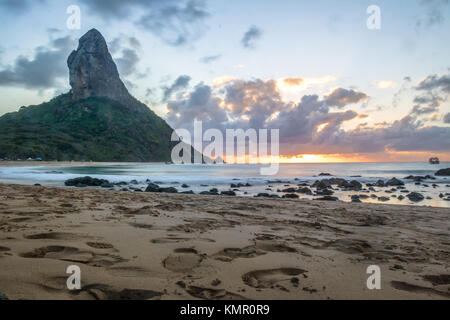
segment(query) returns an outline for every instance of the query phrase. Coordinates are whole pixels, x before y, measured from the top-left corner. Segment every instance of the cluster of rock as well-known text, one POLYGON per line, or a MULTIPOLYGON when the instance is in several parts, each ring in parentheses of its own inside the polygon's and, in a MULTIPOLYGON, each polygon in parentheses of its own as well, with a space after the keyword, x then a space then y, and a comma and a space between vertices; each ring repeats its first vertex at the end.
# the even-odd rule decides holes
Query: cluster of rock
MULTIPOLYGON (((403 181, 394 177, 386 181, 380 179, 374 183, 366 183, 365 186, 360 182, 356 180, 348 180, 341 178, 332 177, 316 181, 310 185, 306 183, 301 183, 293 188, 290 183, 279 180, 267 182, 272 183, 285 183, 285 188, 276 190, 278 194, 265 192, 259 193, 254 197, 269 198, 300 199, 300 195, 315 196, 314 200, 331 201, 338 201, 339 199, 333 195, 337 190, 344 191, 358 191, 362 193, 358 194, 354 194, 350 196, 352 202, 362 202, 361 200, 372 198, 382 202, 386 202, 394 198, 401 201, 407 198, 413 202, 418 202, 432 198, 426 197, 420 193, 407 190, 403 181), (376 188, 385 188, 384 192, 392 195, 388 196, 378 196, 369 192, 377 192, 376 188), (400 191, 400 195, 393 194, 400 191)), ((174 187, 161 187, 162 182, 153 182, 147 179, 147 186, 145 190, 133 187, 128 185, 138 185, 137 181, 111 183, 107 180, 87 176, 66 180, 65 186, 83 187, 92 186, 112 189, 116 186, 128 186, 121 191, 134 191, 141 192, 195 194, 192 190, 184 191, 180 191, 174 187)), ((220 191, 216 188, 200 192, 199 195, 215 195, 236 196, 240 188, 251 187, 252 185, 248 183, 230 183, 230 190, 220 191)), ((433 180, 437 178, 428 175, 424 176, 412 176, 404 177, 404 180, 411 180, 425 188, 430 186, 422 182, 425 180, 433 180)), ((442 194, 438 196, 444 200, 450 201, 450 193, 442 194)), ((186 184, 182 184, 181 188, 186 190, 190 186, 186 184)), ((330 176, 330 174, 322 173, 319 176, 330 176)), ((270 185, 266 190, 273 191, 272 186, 270 185)), ((432 183, 432 187, 436 188, 438 185, 432 183)), ((178 182, 173 182, 173 184, 178 184, 178 182)))
POLYGON ((107 180, 103 179, 93 178, 89 176, 84 176, 86 177, 80 177, 72 179, 66 180, 65 183, 66 186, 72 186, 82 188, 80 187, 96 186, 106 188, 110 188, 114 186, 115 185, 111 183, 107 180))

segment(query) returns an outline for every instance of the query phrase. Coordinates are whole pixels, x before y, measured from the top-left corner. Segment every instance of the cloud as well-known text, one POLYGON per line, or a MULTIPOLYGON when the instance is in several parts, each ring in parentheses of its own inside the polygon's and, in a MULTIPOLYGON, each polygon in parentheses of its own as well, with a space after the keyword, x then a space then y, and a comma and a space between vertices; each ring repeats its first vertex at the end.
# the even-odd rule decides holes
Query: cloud
POLYGON ((352 89, 337 88, 332 92, 326 96, 326 102, 328 106, 333 106, 341 108, 347 106, 345 105, 354 104, 360 102, 369 98, 365 93, 356 91, 352 89))
POLYGON ((167 87, 162 87, 163 91, 163 101, 166 101, 171 98, 172 94, 177 92, 188 87, 191 77, 187 75, 180 75, 174 82, 171 86, 167 87))
POLYGON ((226 111, 219 106, 221 101, 219 97, 213 95, 211 87, 200 83, 193 90, 188 97, 184 97, 176 101, 168 101, 167 106, 168 111, 167 120, 175 129, 182 128, 190 129, 193 125, 194 120, 204 121, 205 127, 216 128, 223 128, 226 124, 228 120, 226 111))
POLYGON ((392 101, 392 105, 395 109, 398 106, 401 100, 402 94, 409 89, 409 86, 412 80, 411 77, 407 76, 403 78, 403 82, 401 86, 398 91, 394 93, 392 101))
POLYGON ((361 124, 350 130, 343 130, 343 124, 352 120, 364 120, 368 115, 359 113, 353 110, 339 111, 331 111, 331 107, 337 104, 342 106, 360 101, 368 98, 367 94, 349 89, 339 88, 329 95, 322 98, 317 94, 305 95, 297 103, 282 100, 277 84, 277 80, 263 80, 259 79, 247 80, 234 79, 215 88, 201 83, 190 92, 167 103, 167 121, 175 128, 183 128, 191 130, 195 119, 203 121, 203 129, 214 128, 223 131, 228 128, 255 129, 267 128, 280 130, 280 153, 287 155, 295 155, 303 153, 329 154, 344 153, 375 153, 389 151, 450 151, 450 127, 426 126, 413 115, 408 115, 397 121, 375 125, 361 124))
POLYGON ((381 89, 394 88, 398 87, 398 85, 395 81, 389 80, 382 80, 377 83, 377 87, 381 89))
POLYGON ((450 124, 450 113, 448 113, 444 115, 443 119, 444 123, 450 124))
POLYGON ((126 77, 136 73, 136 66, 138 63, 140 59, 135 50, 131 49, 123 49, 122 52, 122 56, 120 57, 115 59, 115 60, 117 64, 120 75, 126 77))
POLYGON ((259 28, 255 26, 251 26, 244 34, 241 40, 241 43, 244 48, 251 49, 255 48, 255 42, 263 35, 263 31, 259 28))
POLYGON ((417 18, 416 23, 416 27, 417 29, 425 27, 431 27, 435 25, 441 25, 445 20, 443 13, 445 9, 444 7, 449 4, 449 0, 421 0, 420 3, 424 9, 424 15, 417 18))
POLYGON ((301 85, 305 81, 301 78, 297 78, 299 77, 295 78, 286 78, 282 79, 283 83, 284 86, 289 87, 296 87, 301 85))
POLYGON ((169 45, 178 46, 190 43, 198 39, 206 28, 205 21, 209 14, 207 10, 205 1, 199 0, 130 0, 126 1, 120 0, 80 0, 91 12, 107 20, 123 20, 127 19, 133 22, 144 30, 151 33, 169 45))
POLYGON ((443 76, 435 75, 430 75, 420 82, 416 88, 418 90, 430 90, 439 89, 443 91, 443 92, 450 93, 450 75, 441 75, 443 76))
POLYGON ((218 87, 224 84, 232 81, 236 79, 235 77, 227 76, 224 76, 216 78, 213 81, 214 87, 218 87))
POLYGON ((450 93, 450 74, 444 75, 435 75, 428 75, 425 79, 421 80, 415 88, 417 91, 421 92, 425 91, 425 95, 420 95, 415 97, 413 102, 415 103, 411 112, 412 115, 421 115, 433 113, 438 111, 439 107, 445 102, 446 102, 450 93))
POLYGON ((207 64, 217 60, 221 58, 222 55, 220 54, 216 55, 201 57, 200 62, 207 64))
POLYGON ((204 28, 204 20, 210 15, 205 9, 204 1, 189 0, 185 5, 174 4, 158 8, 143 16, 137 23, 141 27, 159 37, 167 43, 174 46, 178 46, 186 44, 199 38, 204 28))
POLYGON ((37 0, 39 1, 33 0, 1 0, 0 3, 0 7, 1 7, 5 8, 3 9, 17 14, 22 14, 28 11, 33 4, 39 3, 41 4, 45 2, 45 0, 37 0))
POLYGON ((23 87, 29 89, 36 89, 40 90, 60 88, 63 82, 67 82, 68 74, 68 69, 66 65, 66 59, 76 44, 74 40, 68 36, 52 39, 47 47, 39 47, 35 49, 34 57, 30 58, 23 56, 17 57, 13 64, 6 66, 0 73, 0 86, 11 87, 23 87))
POLYGON ((135 49, 139 49, 141 48, 141 44, 139 40, 137 38, 133 37, 129 37, 129 45, 135 49))
MULTIPOLYGON (((138 65, 141 60, 138 52, 141 50, 141 44, 139 40, 134 37, 127 36, 122 34, 118 37, 114 38, 112 41, 108 42, 108 48, 114 59, 118 68, 121 77, 133 77, 137 79, 141 79, 146 77, 150 71, 149 67, 145 71, 139 72, 138 65)), ((134 83, 132 87, 135 87, 134 83)), ((131 79, 126 79, 129 81, 131 79)))
POLYGON ((415 97, 413 101, 416 105, 415 104, 411 113, 413 114, 420 115, 432 113, 437 111, 439 107, 445 100, 445 99, 437 95, 430 94, 429 96, 419 96, 415 97), (425 105, 427 106, 422 106, 425 105))

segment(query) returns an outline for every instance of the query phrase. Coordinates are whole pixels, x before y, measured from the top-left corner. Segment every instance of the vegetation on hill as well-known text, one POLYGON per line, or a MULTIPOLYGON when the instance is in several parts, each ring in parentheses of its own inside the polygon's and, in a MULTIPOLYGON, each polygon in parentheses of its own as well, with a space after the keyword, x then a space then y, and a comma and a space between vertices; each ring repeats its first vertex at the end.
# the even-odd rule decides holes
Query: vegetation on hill
POLYGON ((170 161, 171 149, 175 143, 171 141, 171 135, 173 130, 166 122, 145 106, 134 112, 117 101, 107 98, 93 97, 76 101, 72 101, 70 94, 63 94, 41 105, 22 107, 18 112, 8 113, 0 118, 0 158, 21 159, 40 157, 44 160, 52 160, 67 161, 71 160, 114 161, 170 161))

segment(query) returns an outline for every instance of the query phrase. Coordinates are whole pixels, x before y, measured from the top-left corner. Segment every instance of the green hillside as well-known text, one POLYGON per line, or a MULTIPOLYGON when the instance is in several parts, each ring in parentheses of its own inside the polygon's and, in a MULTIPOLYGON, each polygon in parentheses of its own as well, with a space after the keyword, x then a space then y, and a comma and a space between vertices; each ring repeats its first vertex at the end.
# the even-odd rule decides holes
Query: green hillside
POLYGON ((23 107, 17 112, 10 113, 0 117, 0 158, 21 159, 40 157, 44 160, 129 161, 169 161, 172 147, 174 143, 170 141, 172 130, 168 124, 144 105, 140 104, 139 111, 132 111, 118 102, 107 98, 93 97, 73 102, 69 94, 63 94, 45 103, 35 106, 23 107))

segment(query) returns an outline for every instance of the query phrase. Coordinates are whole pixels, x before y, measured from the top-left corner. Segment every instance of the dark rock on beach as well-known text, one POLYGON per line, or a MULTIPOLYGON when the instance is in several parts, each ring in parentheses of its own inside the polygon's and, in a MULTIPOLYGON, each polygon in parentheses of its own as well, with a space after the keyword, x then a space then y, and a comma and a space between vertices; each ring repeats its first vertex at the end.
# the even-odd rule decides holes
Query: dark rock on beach
POLYGON ((221 195, 232 196, 236 196, 236 193, 233 191, 223 191, 222 190, 221 195))
POLYGON ((334 194, 334 192, 332 190, 328 189, 320 189, 322 190, 317 190, 316 194, 318 195, 322 195, 327 196, 334 194))
POLYGON ((300 197, 296 194, 292 193, 290 193, 283 195, 282 199, 283 198, 288 199, 297 199, 300 197))
POLYGON ((167 193, 178 193, 178 190, 176 188, 172 187, 168 187, 166 188, 160 188, 160 191, 158 192, 167 193))
POLYGON ((419 202, 423 200, 424 200, 424 196, 422 194, 415 192, 411 192, 411 193, 407 195, 408 199, 414 202, 419 202))
POLYGON ((146 192, 159 192, 160 189, 158 185, 153 183, 152 183, 148 184, 148 185, 145 191, 146 192))
POLYGON ((394 177, 395 178, 393 178, 389 180, 385 183, 385 186, 403 186, 404 184, 404 182, 394 177))
POLYGON ((65 183, 66 186, 77 186, 81 185, 88 186, 101 186, 104 184, 110 184, 109 180, 93 178, 89 176, 85 176, 87 177, 82 177, 66 180, 65 183))
POLYGON ((378 180, 375 185, 376 186, 380 187, 384 187, 385 185, 384 181, 382 180, 378 180))
POLYGON ((260 193, 254 197, 265 198, 280 198, 280 196, 275 194, 261 193, 260 193))
POLYGON ((311 195, 313 194, 311 190, 312 189, 310 189, 307 187, 304 187, 297 189, 297 192, 303 194, 311 195))
POLYGON ((450 176, 450 168, 445 168, 447 169, 442 169, 438 170, 435 174, 435 176, 450 176))
POLYGON ((314 200, 325 201, 336 201, 340 200, 336 197, 330 196, 325 196, 323 197, 314 199, 314 200))

